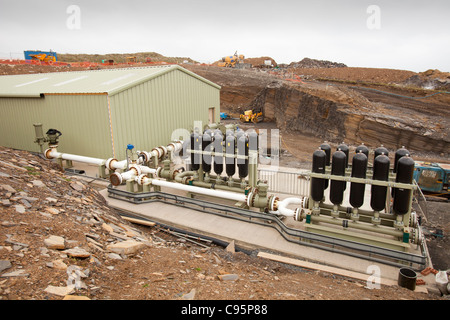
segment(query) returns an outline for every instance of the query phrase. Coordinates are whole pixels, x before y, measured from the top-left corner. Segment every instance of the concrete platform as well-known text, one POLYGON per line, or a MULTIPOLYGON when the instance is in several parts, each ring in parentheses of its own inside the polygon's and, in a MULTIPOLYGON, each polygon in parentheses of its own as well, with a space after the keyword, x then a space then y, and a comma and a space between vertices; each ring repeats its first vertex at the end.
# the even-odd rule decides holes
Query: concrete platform
MULTIPOLYGON (((398 268, 348 256, 297 244, 287 241, 274 229, 269 226, 264 226, 222 217, 195 210, 183 208, 176 206, 159 202, 136 204, 108 197, 108 193, 106 189, 99 192, 111 207, 135 213, 139 216, 148 218, 155 222, 168 225, 188 231, 210 236, 228 242, 235 241, 236 246, 251 250, 266 250, 290 256, 361 273, 367 273, 369 266, 377 265, 380 269, 382 278, 396 281, 398 277, 398 268)), ((178 190, 166 190, 161 191, 174 193, 178 190)))

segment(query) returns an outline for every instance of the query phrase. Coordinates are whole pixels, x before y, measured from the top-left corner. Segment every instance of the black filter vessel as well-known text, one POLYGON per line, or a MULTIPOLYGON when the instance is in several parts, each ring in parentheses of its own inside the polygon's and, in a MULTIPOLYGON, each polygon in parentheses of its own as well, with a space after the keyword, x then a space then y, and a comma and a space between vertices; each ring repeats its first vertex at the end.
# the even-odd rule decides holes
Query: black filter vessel
POLYGON ((410 154, 408 150, 403 147, 399 149, 398 149, 395 154, 394 162, 394 166, 393 171, 395 174, 397 171, 397 166, 399 159, 405 156, 410 154))
MULTIPOLYGON (((346 162, 347 162, 345 153, 339 150, 334 152, 332 157, 331 168, 331 175, 345 176, 346 162)), ((330 185, 330 201, 336 205, 340 205, 343 201, 343 194, 345 189, 346 181, 331 180, 330 185)))
MULTIPOLYGON (((367 165, 368 159, 366 155, 362 151, 353 156, 352 163, 352 169, 351 176, 357 178, 366 178, 367 165)), ((358 208, 362 206, 364 201, 365 183, 360 183, 352 182, 350 188, 350 196, 349 201, 352 207, 358 208)))
MULTIPOLYGON (((312 168, 312 172, 317 173, 325 173, 326 154, 323 150, 319 149, 314 152, 313 155, 312 168)), ((311 178, 311 198, 315 201, 322 201, 324 194, 324 179, 320 178, 311 178)))
MULTIPOLYGON (((202 150, 207 152, 211 152, 212 142, 212 138, 210 132, 211 131, 207 132, 205 131, 202 138, 202 150)), ((202 159, 202 167, 204 172, 208 172, 208 174, 211 170, 212 158, 212 156, 208 154, 203 154, 202 159)))
POLYGON ((387 148, 385 148, 382 144, 381 146, 376 148, 374 151, 374 160, 375 162, 375 158, 379 155, 383 154, 387 156, 389 156, 389 152, 387 148))
POLYGON ((344 143, 340 144, 337 148, 337 150, 340 150, 345 153, 346 157, 346 168, 348 168, 349 156, 349 147, 344 143))
MULTIPOLYGON (((386 155, 380 154, 375 158, 373 168, 373 180, 388 181, 389 179, 390 160, 386 155)), ((387 186, 371 185, 371 200, 370 204, 372 209, 375 211, 382 211, 385 207, 386 203, 387 191, 387 186)))
POLYGON ((325 142, 319 146, 319 148, 325 151, 326 155, 326 166, 330 166, 331 156, 331 148, 329 144, 325 142))
POLYGON ((227 175, 231 177, 235 174, 236 170, 236 160, 234 156, 235 152, 235 140, 234 135, 228 135, 225 142, 226 144, 225 148, 226 154, 225 162, 226 166, 226 171, 227 175))
MULTIPOLYGON (((193 152, 191 152, 191 167, 193 171, 199 170, 201 161, 201 155, 193 152)), ((195 150, 201 150, 201 141, 199 144, 200 136, 196 133, 192 133, 190 137, 191 139, 191 144, 190 149, 194 151, 195 150)))
MULTIPOLYGON (((324 143, 319 146, 319 148, 323 150, 326 154, 326 161, 325 165, 328 166, 330 166, 331 154, 331 149, 330 145, 324 142, 324 143)), ((324 189, 327 189, 329 185, 329 180, 327 179, 325 179, 324 184, 324 189)))
MULTIPOLYGON (((413 179, 414 167, 414 160, 408 155, 402 157, 398 160, 397 167, 396 182, 400 183, 411 184, 413 179)), ((402 215, 408 213, 410 206, 410 198, 412 189, 394 188, 393 210, 395 214, 402 215)))
POLYGON ((369 155, 369 151, 368 147, 367 147, 363 144, 360 145, 356 148, 355 153, 357 154, 361 152, 365 154, 368 159, 369 155))
MULTIPOLYGON (((223 137, 220 131, 220 130, 216 131, 215 130, 214 137, 213 145, 214 149, 214 153, 223 153, 223 137)), ((218 175, 220 176, 223 171, 223 155, 215 155, 214 158, 214 172, 218 175)))
POLYGON ((248 157, 245 159, 238 158, 237 160, 237 164, 239 171, 239 178, 243 178, 247 177, 248 173, 248 169, 249 163, 248 159, 249 149, 249 139, 245 135, 241 135, 237 142, 238 155, 248 157))

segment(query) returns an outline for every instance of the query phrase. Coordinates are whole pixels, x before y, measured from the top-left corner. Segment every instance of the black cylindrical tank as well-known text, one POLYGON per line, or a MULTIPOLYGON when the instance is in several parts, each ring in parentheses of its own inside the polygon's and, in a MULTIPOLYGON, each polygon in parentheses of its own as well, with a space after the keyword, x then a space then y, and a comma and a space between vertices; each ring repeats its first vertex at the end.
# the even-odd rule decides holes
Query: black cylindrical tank
MULTIPOLYGON (((317 173, 325 173, 326 154, 323 150, 319 149, 314 152, 313 155, 312 168, 312 172, 317 173)), ((324 179, 320 178, 311 178, 311 198, 315 201, 322 201, 324 194, 324 179)))
MULTIPOLYGON (((390 161, 387 155, 383 154, 379 154, 374 160, 372 180, 388 181, 389 177, 390 161)), ((386 204, 387 190, 387 186, 371 185, 371 200, 370 204, 372 209, 375 211, 381 211, 385 208, 386 204)))
POLYGON ((389 152, 387 148, 385 148, 382 144, 381 146, 376 148, 374 151, 374 160, 375 162, 375 158, 379 155, 383 154, 387 156, 389 156, 389 152))
POLYGON ((223 152, 223 137, 219 129, 217 133, 217 130, 214 134, 214 139, 213 144, 215 156, 214 157, 214 172, 218 175, 220 176, 223 171, 223 155, 221 155, 223 152))
MULTIPOLYGON (((396 182, 400 183, 411 184, 413 179, 414 167, 414 161, 409 155, 405 155, 398 160, 397 167, 396 182)), ((401 215, 408 213, 411 204, 411 200, 410 198, 412 190, 410 189, 398 188, 394 188, 394 192, 393 209, 394 213, 401 215)))
MULTIPOLYGON (((320 145, 319 148, 320 149, 324 151, 326 155, 326 161, 325 165, 328 166, 330 166, 331 150, 330 144, 324 143, 320 145)), ((327 189, 329 185, 329 181, 330 180, 326 179, 324 181, 324 189, 327 189)))
POLYGON ((346 157, 346 168, 348 167, 349 157, 349 147, 344 143, 340 144, 337 148, 337 150, 340 150, 345 153, 346 157))
POLYGON ((330 166, 331 156, 331 148, 329 144, 325 142, 319 146, 319 148, 325 151, 326 155, 326 166, 330 166))
POLYGON ((369 155, 369 151, 368 147, 363 144, 360 145, 356 148, 355 153, 357 154, 361 152, 365 154, 368 159, 369 155))
POLYGON ((239 178, 243 178, 247 177, 248 173, 248 168, 249 162, 248 158, 249 150, 249 142, 248 137, 244 136, 246 135, 241 135, 238 141, 237 142, 238 155, 248 157, 245 159, 239 158, 237 159, 237 163, 239 171, 239 178))
MULTIPOLYGON (((191 167, 193 171, 199 170, 201 161, 201 155, 193 152, 191 152, 191 167)), ((195 132, 191 134, 190 139, 191 137, 191 142, 190 149, 193 151, 201 150, 201 141, 199 145, 199 138, 200 136, 196 133, 195 132)))
POLYGON ((225 161, 226 167, 226 171, 227 175, 231 177, 235 174, 236 170, 236 160, 234 156, 235 152, 235 140, 234 135, 227 135, 225 143, 226 143, 225 148, 226 156, 225 161))
MULTIPOLYGON (((331 175, 345 176, 346 163, 347 161, 345 153, 339 150, 334 152, 332 157, 331 166, 331 175)), ((333 204, 340 205, 343 201, 343 194, 345 189, 346 181, 331 180, 330 187, 330 200, 333 204)))
POLYGON ((252 131, 253 132, 248 133, 249 145, 249 150, 252 151, 258 151, 258 134, 256 132, 252 131))
POLYGON ((394 162, 394 166, 393 171, 395 174, 397 171, 397 164, 400 158, 402 158, 402 157, 410 154, 408 150, 403 147, 399 149, 398 149, 395 154, 394 162))
MULTIPOLYGON (((362 151, 353 156, 352 163, 352 171, 351 176, 357 178, 366 178, 367 165, 368 159, 366 155, 362 151)), ((352 207, 358 208, 362 206, 364 202, 365 183, 360 183, 352 182, 350 188, 350 194, 349 201, 352 207)))
MULTIPOLYGON (((211 131, 207 132, 205 131, 202 138, 202 150, 207 152, 211 152, 212 142, 212 138, 210 132, 211 131)), ((211 170, 212 160, 212 156, 209 154, 203 154, 202 157, 202 168, 204 172, 208 172, 208 174, 211 170)))

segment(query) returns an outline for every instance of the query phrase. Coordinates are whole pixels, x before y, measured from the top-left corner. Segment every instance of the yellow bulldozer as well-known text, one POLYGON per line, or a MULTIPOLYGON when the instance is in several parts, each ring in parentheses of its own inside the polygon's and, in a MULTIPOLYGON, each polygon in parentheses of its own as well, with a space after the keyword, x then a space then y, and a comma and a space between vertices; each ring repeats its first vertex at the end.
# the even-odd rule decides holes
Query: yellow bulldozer
POLYGON ((252 108, 254 109, 247 110, 240 114, 240 121, 244 123, 248 123, 251 122, 256 124, 257 123, 264 121, 264 116, 262 108, 252 108))
POLYGON ((221 62, 218 63, 218 66, 221 67, 229 67, 234 68, 236 65, 236 63, 242 63, 244 60, 244 55, 238 55, 237 52, 237 50, 233 56, 229 56, 223 57, 221 62))

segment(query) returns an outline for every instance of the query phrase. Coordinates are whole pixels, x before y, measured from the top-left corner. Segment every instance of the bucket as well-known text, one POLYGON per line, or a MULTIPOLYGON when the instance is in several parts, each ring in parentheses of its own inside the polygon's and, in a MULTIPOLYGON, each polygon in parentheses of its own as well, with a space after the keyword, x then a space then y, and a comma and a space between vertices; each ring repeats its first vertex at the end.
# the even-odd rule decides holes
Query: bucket
POLYGON ((416 286, 416 281, 417 275, 415 271, 409 268, 402 268, 399 270, 398 285, 401 287, 403 287, 414 291, 416 286))

